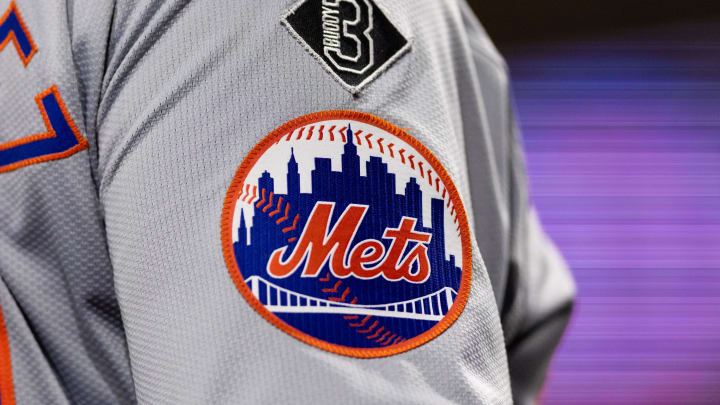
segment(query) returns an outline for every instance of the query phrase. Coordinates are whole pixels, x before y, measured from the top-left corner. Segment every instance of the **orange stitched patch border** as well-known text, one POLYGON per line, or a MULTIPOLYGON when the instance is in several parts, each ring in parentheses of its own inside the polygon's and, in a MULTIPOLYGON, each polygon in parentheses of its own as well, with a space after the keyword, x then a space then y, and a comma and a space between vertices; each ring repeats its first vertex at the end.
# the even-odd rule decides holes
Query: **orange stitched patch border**
MULTIPOLYGON (((232 280, 244 298, 256 311, 277 328, 299 340, 311 345, 330 352, 358 358, 372 358, 383 357, 401 353, 419 346, 437 337, 455 322, 464 309, 469 297, 472 274, 472 251, 468 219, 458 192, 444 167, 430 151, 416 139, 395 125, 368 113, 345 110, 330 110, 310 114, 296 118, 278 127, 258 143, 248 154, 237 170, 225 197, 221 221, 221 237, 224 259, 232 280), (352 120, 375 126, 394 135, 415 148, 432 167, 434 175, 440 178, 445 185, 443 192, 443 198, 448 194, 448 203, 453 205, 453 212, 462 244, 462 273, 459 290, 454 304, 440 321, 425 332, 407 340, 392 339, 398 342, 389 347, 358 348, 334 344, 311 336, 291 326, 270 311, 255 297, 245 281, 235 260, 233 246, 232 228, 235 201, 241 196, 250 192, 245 185, 247 175, 266 150, 299 127, 327 120, 352 120)), ((388 339, 384 334, 377 338, 388 339)))

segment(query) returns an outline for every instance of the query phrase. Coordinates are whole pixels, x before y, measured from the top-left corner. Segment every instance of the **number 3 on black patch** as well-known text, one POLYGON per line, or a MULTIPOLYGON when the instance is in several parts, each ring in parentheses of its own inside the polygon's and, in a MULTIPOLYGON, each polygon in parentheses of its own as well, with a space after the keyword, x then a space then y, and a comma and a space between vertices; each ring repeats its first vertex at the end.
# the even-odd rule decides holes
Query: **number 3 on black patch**
POLYGON ((352 93, 357 93, 404 54, 410 47, 409 41, 401 34, 372 0, 302 0, 287 12, 281 21, 295 38, 323 65, 340 84, 352 93))

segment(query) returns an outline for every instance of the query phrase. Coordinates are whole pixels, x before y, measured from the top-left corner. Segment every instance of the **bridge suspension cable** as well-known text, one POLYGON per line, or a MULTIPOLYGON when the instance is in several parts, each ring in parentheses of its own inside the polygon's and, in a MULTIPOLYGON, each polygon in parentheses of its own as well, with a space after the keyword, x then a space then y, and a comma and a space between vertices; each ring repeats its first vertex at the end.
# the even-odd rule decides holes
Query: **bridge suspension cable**
POLYGON ((457 293, 453 288, 445 287, 433 293, 410 300, 385 304, 366 305, 346 303, 321 299, 307 295, 298 293, 276 285, 258 276, 251 276, 245 280, 253 295, 269 310, 274 313, 306 313, 380 316, 398 318, 438 321, 442 319, 452 306, 457 293))

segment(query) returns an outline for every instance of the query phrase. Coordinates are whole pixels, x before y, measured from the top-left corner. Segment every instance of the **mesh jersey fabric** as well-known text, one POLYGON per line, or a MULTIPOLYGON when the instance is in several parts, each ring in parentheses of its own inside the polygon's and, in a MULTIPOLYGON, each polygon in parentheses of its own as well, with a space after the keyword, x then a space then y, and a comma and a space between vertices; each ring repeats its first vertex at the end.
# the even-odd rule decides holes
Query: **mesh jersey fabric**
POLYGON ((339 85, 280 24, 280 17, 296 0, 262 2, 128 0, 117 2, 78 0, 50 4, 36 0, 16 1, 40 51, 25 69, 9 47, 0 53, 0 65, 10 80, 1 82, 0 100, 10 107, 1 113, 0 143, 42 131, 43 123, 32 96, 56 83, 73 118, 90 145, 89 149, 62 160, 33 165, 0 175, 0 302, 9 336, 16 401, 20 404, 229 403, 501 403, 534 403, 550 354, 564 327, 574 288, 566 268, 541 229, 528 203, 521 152, 511 113, 505 64, 466 5, 457 1, 375 0, 412 46, 408 52, 355 96, 339 85), (304 344, 279 331, 255 313, 234 287, 223 260, 219 228, 223 197, 243 156, 268 132, 296 116, 327 109, 363 110, 406 128, 440 159, 460 191, 474 228, 473 275, 470 300, 459 319, 440 336, 415 349, 391 357, 361 360, 328 353, 304 344))
MULTIPOLYGON (((92 153, 82 152, 65 159, 25 167, 0 174, 0 300, 10 345, 16 404, 91 404, 134 403, 134 397, 125 337, 112 281, 112 270, 108 253, 96 185, 92 175, 92 153)), ((3 79, 0 83, 0 99, 4 107, 0 111, 0 144, 45 131, 45 124, 33 97, 53 85, 57 86, 72 117, 83 134, 93 134, 95 117, 92 113, 99 98, 106 43, 113 10, 100 2, 64 2, 18 1, 17 6, 39 51, 25 68, 13 45, 6 46, 0 54, 3 79)), ((3 12, 8 9, 10 2, 5 0, 0 3, 3 12)), ((95 149, 94 137, 88 137, 95 149)))

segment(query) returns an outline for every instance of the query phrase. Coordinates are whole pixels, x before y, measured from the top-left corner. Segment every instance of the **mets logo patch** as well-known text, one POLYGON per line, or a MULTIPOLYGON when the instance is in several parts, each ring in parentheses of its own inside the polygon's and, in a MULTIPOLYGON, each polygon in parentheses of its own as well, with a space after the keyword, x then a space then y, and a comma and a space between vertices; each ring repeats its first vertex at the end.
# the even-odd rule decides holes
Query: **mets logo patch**
POLYGON ((437 158, 416 139, 396 126, 370 114, 350 111, 325 111, 296 118, 273 131, 253 148, 239 167, 226 195, 222 218, 222 240, 225 259, 231 276, 242 295, 257 312, 278 328, 304 342, 335 353, 358 357, 378 357, 404 352, 437 337, 458 318, 468 299, 472 269, 470 237, 466 214, 455 186, 437 158))

